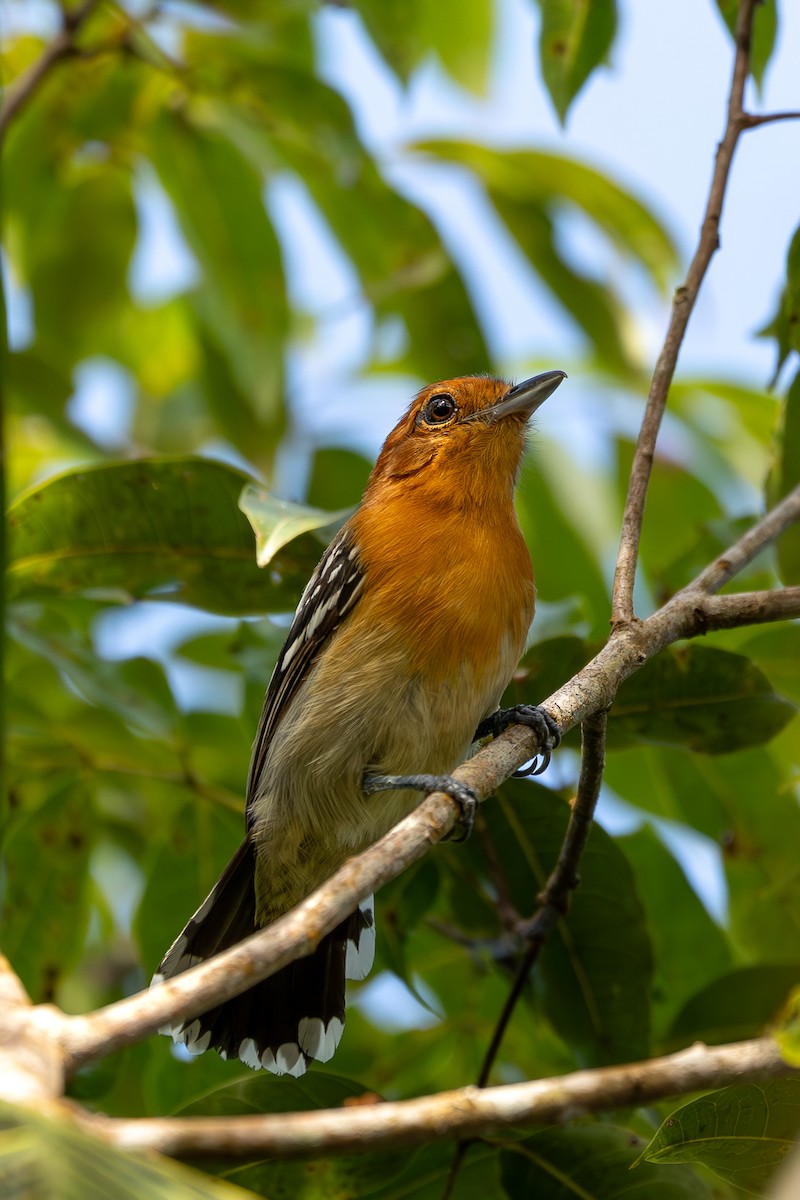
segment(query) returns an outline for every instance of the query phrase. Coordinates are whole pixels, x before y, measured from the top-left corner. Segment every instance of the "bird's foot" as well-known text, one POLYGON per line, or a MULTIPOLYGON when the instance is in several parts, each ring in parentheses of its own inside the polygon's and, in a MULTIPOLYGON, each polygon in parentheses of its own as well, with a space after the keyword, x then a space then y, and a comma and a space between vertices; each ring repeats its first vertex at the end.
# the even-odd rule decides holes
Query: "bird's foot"
POLYGON ((490 735, 496 737, 512 724, 519 724, 529 727, 539 735, 541 744, 540 749, 530 765, 515 772, 513 777, 522 777, 542 774, 549 765, 552 753, 561 742, 561 731, 555 720, 542 707, 520 704, 507 709, 499 709, 481 722, 475 735, 476 739, 490 735))
POLYGON ((420 791, 427 795, 437 792, 443 792, 454 800, 460 811, 458 821, 462 831, 459 837, 453 838, 448 834, 444 840, 459 842, 466 841, 472 830, 478 805, 478 799, 473 789, 447 774, 390 775, 366 774, 363 780, 363 789, 367 795, 387 790, 394 790, 407 788, 420 791))

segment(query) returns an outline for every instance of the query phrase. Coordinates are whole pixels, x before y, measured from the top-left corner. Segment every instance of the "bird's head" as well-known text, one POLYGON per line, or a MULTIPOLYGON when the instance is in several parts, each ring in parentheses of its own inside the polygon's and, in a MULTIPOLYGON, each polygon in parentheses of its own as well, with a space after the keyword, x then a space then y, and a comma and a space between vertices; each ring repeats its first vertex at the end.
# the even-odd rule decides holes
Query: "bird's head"
POLYGON ((452 471, 460 473, 460 491, 495 485, 512 492, 525 444, 525 430, 529 417, 552 393, 567 375, 562 371, 553 369, 516 385, 489 376, 467 376, 429 385, 421 391, 386 440, 373 472, 373 483, 389 483, 393 480, 433 487, 439 478, 447 489, 453 488, 452 471))

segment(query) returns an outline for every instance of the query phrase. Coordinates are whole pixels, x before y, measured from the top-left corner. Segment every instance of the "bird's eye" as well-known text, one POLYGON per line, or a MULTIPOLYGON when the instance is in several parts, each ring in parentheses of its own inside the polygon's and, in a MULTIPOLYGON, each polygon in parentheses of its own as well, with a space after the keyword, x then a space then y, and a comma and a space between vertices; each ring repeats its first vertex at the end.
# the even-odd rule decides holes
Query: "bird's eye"
POLYGON ((456 403, 450 395, 443 393, 431 397, 425 406, 423 415, 426 423, 433 425, 442 424, 451 419, 456 410, 456 403))

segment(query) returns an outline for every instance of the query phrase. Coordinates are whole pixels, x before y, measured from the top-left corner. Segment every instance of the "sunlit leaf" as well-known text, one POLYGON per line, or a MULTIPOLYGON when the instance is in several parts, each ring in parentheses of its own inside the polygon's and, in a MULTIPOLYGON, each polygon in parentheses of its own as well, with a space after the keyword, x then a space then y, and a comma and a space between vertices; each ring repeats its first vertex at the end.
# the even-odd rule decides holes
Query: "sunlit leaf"
POLYGON ((283 500, 253 484, 246 484, 239 499, 239 506, 252 526, 256 535, 258 566, 263 567, 269 564, 280 549, 295 538, 312 531, 326 531, 330 535, 347 515, 347 510, 333 513, 283 500))

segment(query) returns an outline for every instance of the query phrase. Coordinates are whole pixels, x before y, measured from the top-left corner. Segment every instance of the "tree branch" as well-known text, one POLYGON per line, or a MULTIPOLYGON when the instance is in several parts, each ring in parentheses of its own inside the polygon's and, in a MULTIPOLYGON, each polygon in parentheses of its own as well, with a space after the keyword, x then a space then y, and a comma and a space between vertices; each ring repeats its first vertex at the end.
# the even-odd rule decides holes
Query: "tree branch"
POLYGON ((622 525, 612 596, 612 626, 627 623, 634 618, 633 595, 639 543, 645 503, 658 434, 686 328, 710 262, 719 245, 718 231, 732 160, 740 135, 746 126, 743 120, 743 95, 750 67, 750 46, 753 15, 758 0, 740 0, 735 39, 736 50, 728 100, 726 129, 717 150, 714 169, 697 249, 688 270, 684 284, 675 291, 666 338, 654 370, 632 466, 622 525))
POLYGON ((800 519, 800 485, 789 493, 755 525, 727 549, 690 584, 689 588, 709 593, 716 592, 745 568, 760 551, 773 542, 788 528, 800 519))
MULTIPOLYGON (((59 1034, 68 1073, 123 1046, 143 1039, 177 1018, 190 1018, 244 991, 297 958, 312 953, 323 936, 330 931, 366 897, 418 860, 454 826, 458 808, 448 796, 434 793, 375 845, 352 859, 289 914, 224 953, 169 980, 150 992, 143 992, 84 1016, 61 1016, 59 1034)), ((777 618, 749 613, 750 595, 711 597, 698 587, 705 573, 645 621, 619 627, 602 650, 576 676, 541 703, 565 731, 611 704, 621 683, 658 652, 676 641, 737 624, 732 615, 737 606, 745 624, 777 618)), ((529 728, 514 726, 453 772, 483 800, 539 751, 538 735, 529 728)), ((756 550, 768 545, 800 512, 800 485, 711 566, 729 577, 749 562, 756 550)), ((781 595, 795 605, 797 588, 782 592, 754 593, 756 608, 774 609, 781 595)))
POLYGON ((586 718, 582 724, 582 752, 580 778, 567 829, 557 862, 544 888, 538 897, 539 907, 533 918, 519 927, 528 947, 496 1028, 480 1072, 477 1087, 485 1086, 508 1024, 525 983, 542 947, 557 923, 568 911, 571 894, 579 883, 578 866, 589 835, 599 794, 605 762, 605 746, 607 715, 604 710, 586 718))
POLYGON ((80 28, 97 5, 98 0, 87 0, 72 13, 64 12, 62 29, 54 39, 45 49, 38 60, 6 90, 0 110, 0 144, 11 121, 22 107, 31 100, 55 65, 75 52, 76 36, 80 28))
POLYGON ((712 1048, 699 1043, 677 1053, 636 1064, 579 1071, 565 1076, 485 1089, 469 1087, 411 1100, 312 1112, 246 1116, 119 1119, 97 1116, 80 1118, 90 1130, 128 1150, 154 1150, 176 1157, 218 1156, 241 1157, 280 1155, 281 1159, 416 1145, 438 1138, 474 1137, 513 1127, 533 1127, 571 1120, 584 1114, 638 1106, 676 1094, 721 1087, 744 1080, 749 1082, 793 1074, 771 1039, 763 1038, 712 1048))
POLYGON ((791 120, 800 119, 800 111, 787 110, 773 113, 763 114, 758 114, 742 113, 741 118, 742 126, 746 129, 756 128, 767 124, 791 120))

